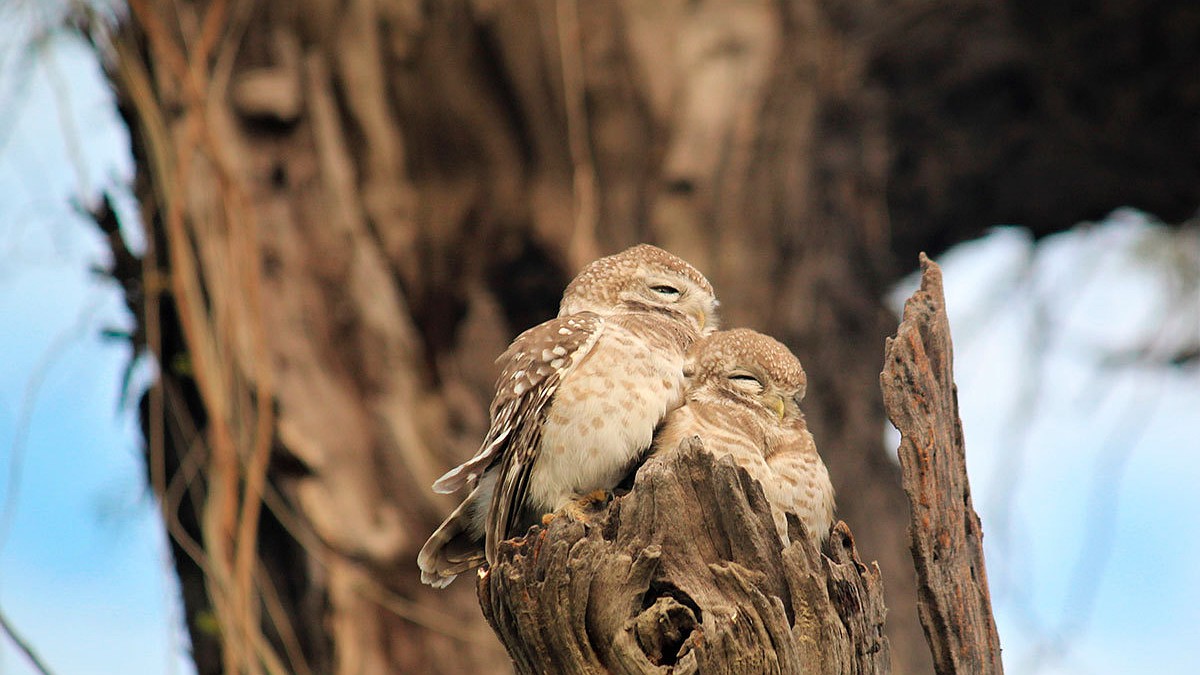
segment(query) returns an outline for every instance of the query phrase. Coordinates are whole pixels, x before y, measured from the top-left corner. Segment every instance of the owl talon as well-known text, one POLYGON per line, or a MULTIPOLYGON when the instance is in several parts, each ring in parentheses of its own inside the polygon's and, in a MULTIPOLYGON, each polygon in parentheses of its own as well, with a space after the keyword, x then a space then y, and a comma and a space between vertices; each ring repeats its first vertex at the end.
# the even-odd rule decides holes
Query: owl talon
POLYGON ((547 527, 559 516, 554 512, 544 514, 541 519, 541 523, 543 527, 547 527))
POLYGON ((560 511, 574 520, 587 522, 606 505, 613 497, 612 493, 606 490, 599 489, 579 497, 567 503, 560 511))
POLYGON ((582 506, 589 506, 594 504, 599 505, 606 505, 613 497, 612 493, 603 489, 597 489, 583 496, 578 500, 582 506))
POLYGON ((589 520, 589 516, 586 510, 586 503, 583 503, 579 500, 573 500, 564 506, 561 510, 564 515, 573 520, 585 522, 589 520))

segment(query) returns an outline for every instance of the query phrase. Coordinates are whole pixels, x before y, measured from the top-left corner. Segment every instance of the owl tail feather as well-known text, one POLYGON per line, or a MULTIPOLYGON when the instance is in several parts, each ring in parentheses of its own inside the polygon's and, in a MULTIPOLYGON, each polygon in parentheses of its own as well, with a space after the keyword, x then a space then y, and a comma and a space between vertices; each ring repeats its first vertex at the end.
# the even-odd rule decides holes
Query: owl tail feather
POLYGON ((485 443, 471 459, 440 477, 432 486, 433 491, 442 494, 449 494, 455 492, 473 480, 478 478, 493 462, 497 453, 512 429, 505 428, 493 438, 485 439, 485 443))
POLYGON ((434 532, 422 548, 417 558, 422 582, 436 588, 443 588, 450 584, 458 575, 481 565, 486 560, 482 543, 469 529, 472 499, 476 497, 477 488, 466 500, 456 508, 434 532))

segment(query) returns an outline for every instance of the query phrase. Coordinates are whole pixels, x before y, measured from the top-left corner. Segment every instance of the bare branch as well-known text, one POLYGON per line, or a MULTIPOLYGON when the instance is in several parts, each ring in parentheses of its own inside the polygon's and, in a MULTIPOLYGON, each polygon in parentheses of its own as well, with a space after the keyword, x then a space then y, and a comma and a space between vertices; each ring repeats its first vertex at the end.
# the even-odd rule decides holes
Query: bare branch
POLYGON ((42 675, 51 675, 51 671, 41 659, 31 645, 18 633, 2 610, 0 610, 0 628, 10 640, 26 658, 34 668, 38 672, 42 675))

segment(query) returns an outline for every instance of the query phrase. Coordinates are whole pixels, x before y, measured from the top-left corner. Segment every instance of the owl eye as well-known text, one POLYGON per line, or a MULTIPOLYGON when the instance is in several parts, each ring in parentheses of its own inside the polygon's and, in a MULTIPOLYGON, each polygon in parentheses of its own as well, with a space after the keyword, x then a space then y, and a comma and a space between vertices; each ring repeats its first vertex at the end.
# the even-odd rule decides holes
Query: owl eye
POLYGON ((677 298, 680 294, 680 290, 672 286, 663 284, 650 286, 652 291, 666 298, 677 298))
POLYGON ((757 392, 762 391, 763 387, 762 383, 755 376, 745 373, 734 373, 729 376, 729 379, 733 385, 743 389, 751 390, 757 392))

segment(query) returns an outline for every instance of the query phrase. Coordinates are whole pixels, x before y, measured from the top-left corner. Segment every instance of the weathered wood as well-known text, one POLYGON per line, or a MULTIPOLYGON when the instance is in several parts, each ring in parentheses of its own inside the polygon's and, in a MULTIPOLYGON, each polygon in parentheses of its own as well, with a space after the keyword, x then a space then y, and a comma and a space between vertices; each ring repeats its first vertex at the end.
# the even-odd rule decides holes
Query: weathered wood
POLYGON ((878 447, 884 408, 876 384, 878 344, 894 324, 881 295, 918 247, 944 247, 996 222, 1028 222, 1041 234, 1127 203, 1181 216, 1195 207, 1195 96, 1185 97, 1198 56, 1193 51, 1144 46, 1188 43, 1193 3, 1108 0, 1062 13, 1056 3, 968 0, 935 12, 924 1, 569 0, 331 2, 327 0, 130 0, 119 31, 97 30, 129 127, 149 254, 137 264, 118 253, 116 268, 138 323, 133 342, 164 366, 143 407, 150 481, 165 508, 198 673, 273 670, 360 673, 499 673, 507 668, 466 584, 435 592, 421 586, 413 560, 423 539, 453 504, 426 489, 436 475, 473 454, 486 428, 497 355, 516 333, 555 314, 561 288, 587 258, 644 241, 663 244, 704 270, 721 294, 725 324, 752 326, 781 339, 806 362, 811 390, 805 409, 862 550, 888 574, 889 639, 898 672, 928 673, 903 529, 907 518, 896 468, 878 447), (1092 49, 1097 39, 1133 23, 1147 28, 1105 50, 1092 49))
POLYGON ((998 633, 992 613, 983 553, 981 523, 973 508, 965 463, 965 447, 953 375, 953 354, 940 268, 922 253, 922 287, 907 301, 897 335, 887 341, 881 382, 887 414, 902 436, 899 452, 904 486, 912 510, 911 549, 918 576, 918 608, 938 673, 1002 673, 998 633))
POLYGON ((584 521, 561 515, 544 528, 534 526, 524 538, 502 544, 498 565, 479 578, 477 589, 483 612, 512 656, 517 673, 889 673, 891 652, 883 633, 884 607, 879 569, 860 562, 848 526, 839 522, 830 538, 830 558, 815 550, 796 519, 791 520, 793 543, 784 548, 776 532, 761 487, 727 457, 716 459, 694 438, 675 451, 651 458, 639 471, 630 492, 611 501, 584 521))

